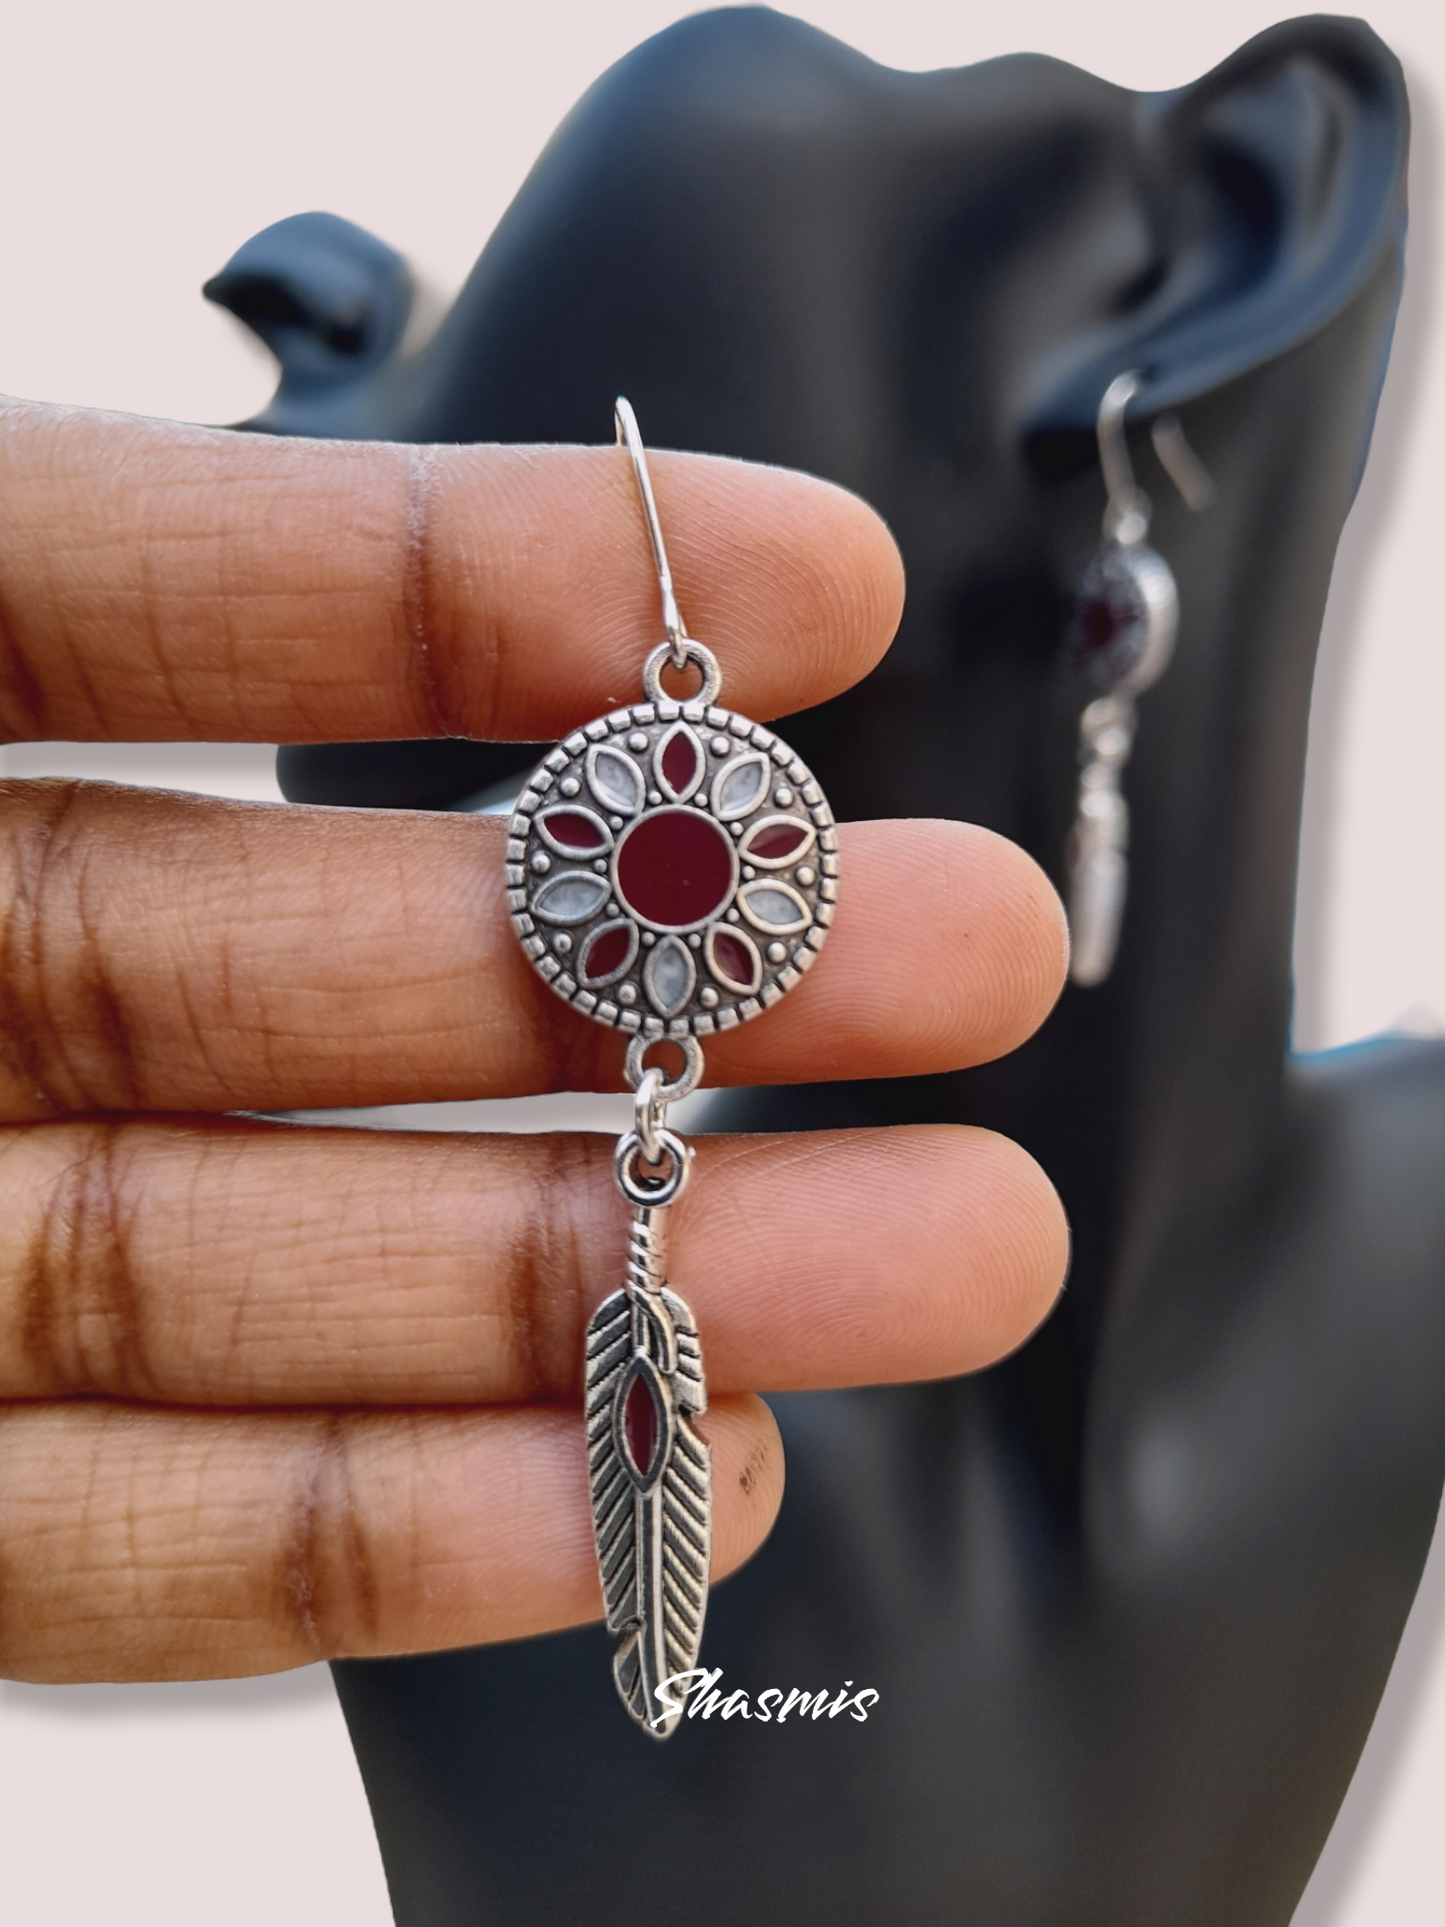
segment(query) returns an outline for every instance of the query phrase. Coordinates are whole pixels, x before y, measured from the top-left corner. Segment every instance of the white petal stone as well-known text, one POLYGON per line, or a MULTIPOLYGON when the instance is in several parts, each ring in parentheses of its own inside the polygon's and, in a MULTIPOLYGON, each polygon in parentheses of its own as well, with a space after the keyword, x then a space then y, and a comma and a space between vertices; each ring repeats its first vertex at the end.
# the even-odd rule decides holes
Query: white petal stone
POLYGON ((587 780, 593 794, 605 810, 626 816, 636 814, 642 807, 645 791, 642 775, 636 763, 622 751, 607 745, 596 745, 590 751, 587 760, 587 780))
POLYGON ((742 886, 738 894, 738 903, 747 919, 756 927, 770 934, 788 934, 806 929, 811 920, 811 913, 806 902, 791 886, 770 877, 742 886))
POLYGON ((688 1001, 696 981, 696 969, 690 950, 673 935, 658 941, 649 954, 642 973, 643 987, 649 1001, 660 1016, 670 1018, 677 1014, 688 1001))
POLYGON ((813 845, 816 833, 812 825, 792 814, 772 814, 760 820, 750 828, 741 846, 741 852, 746 862, 772 870, 799 863, 813 845), (792 833, 784 854, 772 855, 765 853, 768 842, 780 840, 783 832, 792 833))
POLYGON ((531 902, 532 913, 545 922, 557 925, 572 925, 584 922, 599 910, 609 894, 609 880, 590 872, 563 872, 550 878, 539 887, 531 902))
POLYGON ((553 851, 576 860, 596 857, 612 849, 615 840, 606 822, 594 811, 583 805, 571 804, 549 809, 538 814, 535 820, 536 827, 547 844, 553 851), (578 820, 591 830, 593 840, 583 843, 569 839, 565 832, 576 829, 578 820), (559 836, 554 829, 554 823, 560 824, 564 833, 559 836))
POLYGON ((732 820, 749 814, 764 800, 771 777, 771 766, 766 756, 758 752, 753 752, 725 765, 714 781, 711 794, 714 813, 722 820, 732 820))

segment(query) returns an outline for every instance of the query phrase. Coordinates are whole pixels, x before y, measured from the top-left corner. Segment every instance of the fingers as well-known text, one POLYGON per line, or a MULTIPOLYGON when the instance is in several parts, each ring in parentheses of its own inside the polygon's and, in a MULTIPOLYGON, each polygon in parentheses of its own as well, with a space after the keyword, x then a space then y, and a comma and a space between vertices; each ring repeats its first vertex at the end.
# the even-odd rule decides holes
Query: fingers
MULTIPOLYGON (((278 1110, 618 1087, 620 1038, 561 1006, 520 953, 504 908, 501 822, 480 818, 231 805, 99 785, 0 783, 0 1115, 19 1119, 88 1110, 278 1110)), ((1062 985, 1067 942, 1062 910, 1045 877, 1016 847, 985 831, 946 822, 885 822, 840 830, 842 881, 837 917, 818 965, 788 999, 786 1021, 771 1015, 707 1042, 709 1082, 753 1083, 940 1073, 1011 1050, 1042 1020, 1062 985)))
MULTIPOLYGON (((599 1137, 439 1137, 193 1121, 116 1124, 88 1121, 0 1133, 0 1399, 96 1395, 200 1405, 490 1403, 579 1399, 584 1324, 620 1279, 626 1214, 611 1177, 611 1143, 599 1137)), ((1024 1339, 1058 1292, 1067 1258, 1067 1231, 1053 1189, 1024 1151, 991 1133, 943 1126, 700 1141, 698 1180, 669 1215, 667 1270, 705 1332, 708 1383, 715 1394, 951 1376, 987 1364, 1024 1339)))
MULTIPOLYGON (((642 654, 660 635, 656 582, 628 458, 621 450, 335 444, 212 431, 14 402, 0 404, 0 739, 317 741, 453 735, 534 740, 557 737, 636 691, 642 654)), ((852 685, 887 649, 902 606, 902 564, 882 522, 852 495, 806 476, 709 457, 659 454, 652 467, 673 570, 689 627, 719 654, 731 704, 762 718, 795 710, 852 685)), ((611 423, 599 405, 599 441, 611 423)))
MULTIPOLYGON (((10 1408, 0 1418, 0 1673, 35 1680, 200 1678, 278 1670, 325 1658, 400 1653, 518 1638, 601 1617, 589 1512, 584 1438, 575 1413, 212 1415, 76 1404, 10 1408)), ((782 1453, 771 1416, 759 1400, 721 1401, 698 1422, 713 1449, 715 1578, 747 1559, 769 1531, 782 1495, 782 1453)))

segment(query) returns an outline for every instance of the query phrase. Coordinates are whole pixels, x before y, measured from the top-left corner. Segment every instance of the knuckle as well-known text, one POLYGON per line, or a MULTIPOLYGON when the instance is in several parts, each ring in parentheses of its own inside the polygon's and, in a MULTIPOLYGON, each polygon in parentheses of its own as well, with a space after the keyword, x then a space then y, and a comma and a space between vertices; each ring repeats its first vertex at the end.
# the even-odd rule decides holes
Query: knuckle
POLYGON ((374 1651, 377 1643, 378 1597, 375 1569, 360 1516, 352 1474, 350 1443, 351 1425, 344 1414, 330 1413, 319 1419, 300 1456, 294 1480, 279 1584, 282 1612, 302 1650, 311 1658, 335 1658, 374 1651))
POLYGON ((414 444, 405 451, 406 479, 399 621, 413 699, 430 735, 501 739, 508 733, 504 693, 508 680, 502 668, 509 648, 509 631, 501 613, 483 596, 479 607, 467 588, 468 562, 457 541, 457 470, 441 449, 414 444))
POLYGON ((42 680, 11 619, 7 598, 0 588, 0 740, 15 742, 41 740, 47 733, 46 705, 42 680))
POLYGON ((70 1154, 43 1191, 25 1259, 21 1343, 32 1383, 66 1394, 101 1392, 117 1396, 154 1397, 157 1391, 131 1250, 134 1204, 126 1178, 128 1160, 123 1147, 124 1131, 101 1123, 65 1127, 70 1154))
POLYGON ((43 781, 4 784, 8 833, 0 847, 0 1070, 12 1101, 28 1112, 132 1107, 140 1101, 138 1068, 130 1021, 106 967, 100 929, 106 882, 96 887, 81 784, 43 781))
POLYGON ((435 556, 436 538, 437 456, 432 448, 416 444, 405 451, 406 488, 401 580, 401 623, 414 699, 432 734, 453 734, 445 650, 439 617, 439 594, 435 556))
POLYGON ((525 1192, 520 1231, 515 1248, 509 1302, 512 1375, 524 1398, 546 1402, 570 1401, 580 1397, 582 1331, 594 1264, 591 1255, 599 1246, 594 1219, 598 1194, 611 1202, 611 1188, 597 1184, 600 1164, 584 1136, 560 1138, 544 1168, 533 1167, 525 1192))

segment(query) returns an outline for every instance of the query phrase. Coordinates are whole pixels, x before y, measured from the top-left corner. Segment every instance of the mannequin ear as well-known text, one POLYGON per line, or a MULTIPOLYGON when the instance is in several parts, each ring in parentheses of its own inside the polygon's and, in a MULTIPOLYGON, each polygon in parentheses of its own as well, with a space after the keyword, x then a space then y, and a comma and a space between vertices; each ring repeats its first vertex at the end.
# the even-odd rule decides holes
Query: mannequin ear
POLYGON ((346 384, 375 368, 400 343, 413 302, 413 280, 402 256, 356 225, 328 213, 314 212, 287 218, 255 234, 203 288, 205 297, 231 311, 268 345, 281 365, 281 387, 277 399, 346 384))
POLYGON ((1153 258, 1146 274, 1105 292, 1098 324, 1043 367, 1024 425, 1028 438, 1064 433, 1092 434, 1099 399, 1117 373, 1137 368, 1144 379, 1129 412, 1143 417, 1188 401, 1289 350, 1324 325, 1379 274, 1402 275, 1409 107, 1399 62, 1362 21, 1318 16, 1284 23, 1257 36, 1197 84, 1173 93, 1139 97, 1137 174, 1141 217, 1148 227, 1153 258))

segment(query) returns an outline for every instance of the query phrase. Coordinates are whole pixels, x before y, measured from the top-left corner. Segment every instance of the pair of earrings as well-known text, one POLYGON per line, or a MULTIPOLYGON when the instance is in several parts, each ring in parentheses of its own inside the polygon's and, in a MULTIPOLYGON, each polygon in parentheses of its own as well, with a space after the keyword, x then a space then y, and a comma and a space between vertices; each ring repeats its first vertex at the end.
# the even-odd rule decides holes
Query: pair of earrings
MULTIPOLYGON (((1066 851, 1072 982, 1085 987, 1098 985, 1109 976, 1117 951, 1126 896, 1129 813, 1121 784, 1136 730, 1136 698, 1159 679, 1172 656, 1178 623, 1178 592, 1171 569, 1146 542, 1153 505, 1134 479, 1124 426, 1126 407, 1141 385, 1138 371, 1116 376, 1102 396, 1096 423, 1101 466, 1107 494, 1102 539, 1080 574, 1066 638, 1069 662, 1092 695, 1078 723, 1080 775, 1076 815, 1066 851)), ((1200 513, 1217 498, 1213 482, 1186 440, 1176 415, 1157 418, 1150 431, 1155 451, 1189 509, 1200 513)))
MULTIPOLYGON (((614 1178, 633 1215, 621 1287, 599 1306, 588 1325, 584 1370, 587 1458, 597 1557, 619 1695, 638 1726, 659 1739, 675 1730, 682 1704, 667 1688, 696 1670, 707 1599, 711 1542, 711 1455, 694 1422, 707 1406, 699 1333, 690 1309, 665 1278, 665 1216, 688 1182, 693 1153, 667 1125, 667 1107, 695 1090, 703 1073, 703 1040, 765 1014, 812 968, 834 918, 839 868, 835 820, 809 769, 774 732, 719 704, 721 669, 713 652, 687 633, 676 598, 645 452, 630 404, 617 399, 617 438, 630 457, 657 575, 664 635, 642 662, 642 700, 592 721, 563 739, 534 773, 513 808, 505 853, 506 895, 518 941, 541 978, 579 1014, 622 1033, 635 1122, 616 1144, 614 1178), (666 668, 699 678, 692 698, 671 697, 661 681, 666 668), (670 1046, 683 1060, 674 1076, 648 1059, 656 1045, 670 1046)), ((1082 572, 1069 638, 1070 655, 1095 694, 1080 718, 1080 797, 1069 857, 1074 982, 1094 985, 1107 976, 1116 951, 1125 893, 1128 815, 1120 780, 1134 738, 1135 700, 1166 668, 1177 627, 1178 595, 1170 569, 1146 544, 1151 505, 1132 477, 1123 415, 1140 382, 1133 372, 1111 382, 1098 411, 1098 443, 1108 495, 1102 542, 1082 572)), ((1208 507, 1214 488, 1171 417, 1153 424, 1154 448, 1191 509, 1208 507)))

